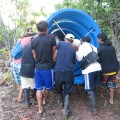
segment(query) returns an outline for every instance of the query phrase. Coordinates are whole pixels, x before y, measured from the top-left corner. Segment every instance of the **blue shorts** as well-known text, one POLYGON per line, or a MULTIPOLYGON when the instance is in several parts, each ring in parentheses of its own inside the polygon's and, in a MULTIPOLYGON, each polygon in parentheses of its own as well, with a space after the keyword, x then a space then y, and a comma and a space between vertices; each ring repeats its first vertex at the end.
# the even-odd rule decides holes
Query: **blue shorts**
POLYGON ((47 90, 50 90, 53 86, 52 74, 52 70, 48 69, 50 70, 35 70, 35 74, 34 78, 35 78, 36 89, 38 90, 42 90, 44 86, 47 90))
POLYGON ((85 84, 85 89, 86 91, 90 91, 94 89, 95 87, 99 85, 100 80, 101 76, 101 71, 94 71, 96 72, 87 73, 89 74, 84 74, 85 84))

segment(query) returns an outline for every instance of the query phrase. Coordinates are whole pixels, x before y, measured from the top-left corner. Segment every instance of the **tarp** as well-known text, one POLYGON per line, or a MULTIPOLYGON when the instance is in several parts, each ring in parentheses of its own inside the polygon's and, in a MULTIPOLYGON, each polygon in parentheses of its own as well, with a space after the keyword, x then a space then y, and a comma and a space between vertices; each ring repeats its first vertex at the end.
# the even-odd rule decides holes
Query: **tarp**
MULTIPOLYGON (((99 44, 98 43, 97 35, 101 32, 101 30, 98 25, 92 17, 86 13, 80 10, 68 8, 64 8, 66 9, 62 9, 56 12, 50 16, 47 20, 49 27, 48 33, 49 32, 51 34, 63 34, 59 28, 55 23, 56 22, 64 32, 65 34, 70 33, 74 35, 75 37, 76 38, 82 40, 80 39, 86 35, 86 34, 90 32, 90 34, 88 35, 91 39, 91 43, 95 46, 98 47, 99 44)), ((80 63, 80 62, 78 63, 77 64, 74 69, 74 83, 77 84, 82 84, 84 83, 84 79, 82 74, 81 76, 80 63)))

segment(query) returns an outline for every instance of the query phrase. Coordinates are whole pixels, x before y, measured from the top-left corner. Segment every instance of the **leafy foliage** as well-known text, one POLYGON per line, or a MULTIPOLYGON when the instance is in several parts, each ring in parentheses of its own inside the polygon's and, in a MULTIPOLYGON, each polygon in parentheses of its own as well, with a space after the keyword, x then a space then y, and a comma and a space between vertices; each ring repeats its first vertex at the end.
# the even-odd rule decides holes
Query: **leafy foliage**
POLYGON ((36 20, 37 19, 42 15, 46 15, 42 9, 39 10, 41 11, 36 12, 32 12, 30 2, 29 4, 29 0, 0 0, 0 49, 5 47, 8 52, 8 59, 5 61, 10 61, 11 59, 11 50, 12 48, 16 43, 19 37, 20 37, 26 34, 26 29, 29 27, 33 28, 35 32, 35 28, 36 20), (7 21, 3 18, 7 17, 7 21), (8 16, 3 16, 6 15, 8 16))

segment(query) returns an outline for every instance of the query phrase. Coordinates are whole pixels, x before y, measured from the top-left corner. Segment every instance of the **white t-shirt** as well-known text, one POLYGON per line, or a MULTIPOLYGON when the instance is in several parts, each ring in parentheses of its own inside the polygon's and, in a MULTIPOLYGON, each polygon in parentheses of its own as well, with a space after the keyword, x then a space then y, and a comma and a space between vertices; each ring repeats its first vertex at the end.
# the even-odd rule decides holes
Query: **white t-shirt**
MULTIPOLYGON (((80 61, 84 58, 82 57, 84 57, 89 54, 92 50, 93 47, 93 49, 97 54, 97 48, 92 45, 92 44, 85 42, 79 47, 79 48, 77 52, 76 51, 77 60, 80 61), (91 46, 92 46, 92 47, 91 48, 91 46)), ((96 63, 93 63, 86 68, 87 69, 82 70, 82 74, 86 74, 92 72, 98 71, 101 70, 101 66, 98 62, 94 62, 96 63)))

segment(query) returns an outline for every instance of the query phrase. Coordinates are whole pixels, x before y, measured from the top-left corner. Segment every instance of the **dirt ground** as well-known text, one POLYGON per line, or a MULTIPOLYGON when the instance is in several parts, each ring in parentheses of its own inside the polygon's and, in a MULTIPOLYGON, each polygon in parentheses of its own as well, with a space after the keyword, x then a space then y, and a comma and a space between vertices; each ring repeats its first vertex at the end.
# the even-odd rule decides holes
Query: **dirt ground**
MULTIPOLYGON (((99 96, 99 93, 97 93, 96 102, 97 100, 98 115, 95 115, 90 112, 88 97, 86 92, 84 91, 83 86, 77 85, 75 85, 75 88, 74 93, 71 97, 70 104, 70 115, 68 119, 69 120, 120 120, 120 81, 118 81, 118 87, 115 92, 115 102, 113 105, 109 104, 108 100, 109 98, 109 93, 107 88, 105 91, 105 97, 103 98, 99 96)), ((40 118, 37 112, 38 112, 38 106, 36 105, 32 105, 29 109, 25 109, 24 107, 24 103, 18 103, 15 98, 18 94, 18 89, 17 89, 13 91, 13 87, 12 83, 8 83, 10 84, 5 84, 0 86, 0 120, 40 120, 40 118), (22 119, 27 116, 29 116, 29 119, 22 119)), ((56 95, 53 90, 52 92, 51 90, 49 97, 49 101, 46 107, 45 108, 46 112, 46 116, 41 119, 44 120, 64 120, 62 113, 63 109, 61 109, 58 105, 56 101, 56 95)), ((2 80, 2 78, 0 78, 0 83, 2 80)), ((119 79, 119 76, 118 77, 119 79)))

